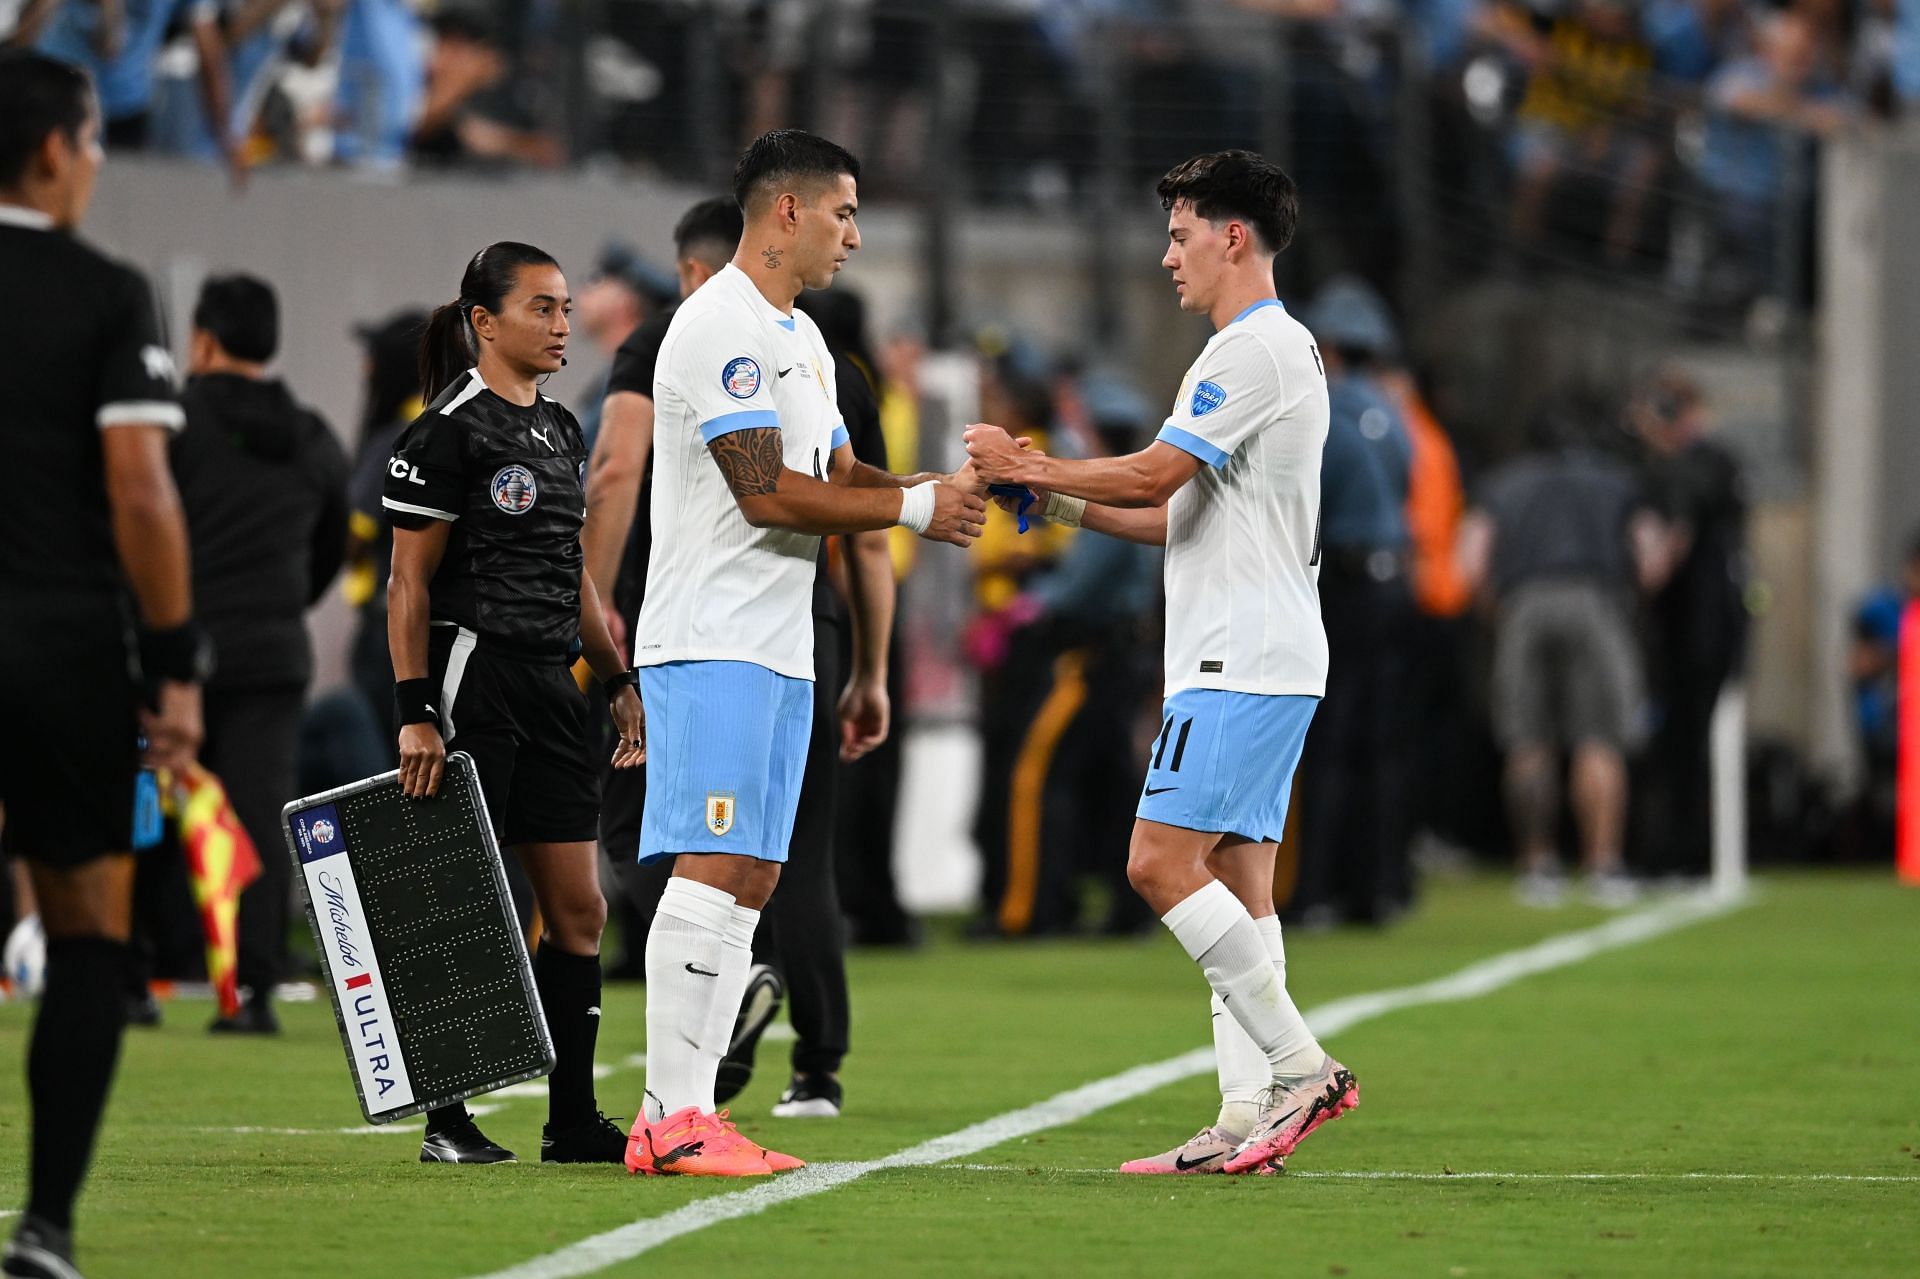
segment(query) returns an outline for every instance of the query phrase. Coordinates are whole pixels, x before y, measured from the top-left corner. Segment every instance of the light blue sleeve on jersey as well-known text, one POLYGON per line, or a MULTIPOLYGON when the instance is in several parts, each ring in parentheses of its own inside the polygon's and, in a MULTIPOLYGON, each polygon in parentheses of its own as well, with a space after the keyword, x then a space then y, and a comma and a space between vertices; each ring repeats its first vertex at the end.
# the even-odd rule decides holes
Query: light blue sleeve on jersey
POLYGON ((1215 445, 1200 437, 1175 425, 1169 420, 1156 436, 1157 440, 1171 445, 1191 455, 1206 464, 1218 469, 1224 468, 1230 460, 1230 455, 1215 445))
POLYGON ((835 425, 831 439, 831 449, 836 450, 840 447, 850 443, 850 434, 843 419, 835 425))
POLYGON ((750 429, 779 429, 780 423, 777 412, 770 409, 750 409, 730 412, 704 421, 700 426, 703 442, 709 444, 721 437, 734 432, 750 429))

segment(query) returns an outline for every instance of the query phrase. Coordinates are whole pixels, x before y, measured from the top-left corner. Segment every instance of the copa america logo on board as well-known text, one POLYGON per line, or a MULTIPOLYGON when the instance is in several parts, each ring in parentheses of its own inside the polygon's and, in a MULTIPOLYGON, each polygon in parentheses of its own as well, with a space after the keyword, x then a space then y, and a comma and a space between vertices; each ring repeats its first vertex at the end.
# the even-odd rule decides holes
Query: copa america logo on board
POLYGON ((491 485, 492 498, 497 508, 510 515, 524 514, 534 506, 537 496, 537 487, 533 475, 526 467, 516 464, 502 468, 493 478, 491 485))
POLYGON ((315 822, 310 829, 315 841, 320 844, 330 844, 333 840, 335 833, 335 829, 331 822, 322 819, 315 822))

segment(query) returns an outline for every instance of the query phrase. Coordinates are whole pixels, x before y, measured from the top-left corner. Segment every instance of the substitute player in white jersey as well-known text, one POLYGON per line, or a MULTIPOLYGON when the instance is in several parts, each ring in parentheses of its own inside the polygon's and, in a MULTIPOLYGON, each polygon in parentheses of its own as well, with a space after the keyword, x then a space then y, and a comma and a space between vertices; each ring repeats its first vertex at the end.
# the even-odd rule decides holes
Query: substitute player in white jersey
MULTIPOLYGON (((807 755, 814 691, 811 596, 820 536, 906 526, 931 539, 967 547, 983 528, 985 508, 973 475, 897 477, 855 461, 836 403, 831 358, 812 320, 792 306, 803 288, 825 288, 861 241, 856 226, 858 163, 839 146, 794 129, 761 136, 742 156, 733 183, 746 228, 732 261, 680 306, 660 349, 655 377, 655 474, 651 503, 652 553, 633 645, 648 728, 648 789, 639 848, 641 860, 674 860, 648 939, 647 1075, 645 1103, 631 1130, 625 1162, 631 1172, 757 1175, 801 1164, 749 1142, 714 1110, 714 1079, 750 974, 752 936, 786 859, 807 755)), ((885 701, 853 713, 885 725, 885 701)))
POLYGON ((1330 422, 1324 374, 1313 338, 1276 300, 1272 266, 1298 221, 1294 184, 1279 168, 1246 151, 1200 155, 1173 169, 1158 185, 1172 241, 1165 257, 1183 310, 1207 315, 1217 331, 1189 372, 1168 422, 1147 450, 1119 458, 1069 462, 1026 451, 997 426, 975 425, 966 434, 975 469, 991 483, 1026 487, 1045 497, 1045 517, 1166 549, 1165 709, 1137 812, 1128 865, 1129 879, 1203 970, 1211 988, 1223 1103, 1217 1121, 1178 1148, 1122 1167, 1140 1173, 1278 1172, 1302 1138, 1358 1102, 1353 1074, 1323 1052, 1286 992, 1284 951, 1273 903, 1274 860, 1308 726, 1325 686, 1328 655, 1317 595, 1321 455, 1330 422))

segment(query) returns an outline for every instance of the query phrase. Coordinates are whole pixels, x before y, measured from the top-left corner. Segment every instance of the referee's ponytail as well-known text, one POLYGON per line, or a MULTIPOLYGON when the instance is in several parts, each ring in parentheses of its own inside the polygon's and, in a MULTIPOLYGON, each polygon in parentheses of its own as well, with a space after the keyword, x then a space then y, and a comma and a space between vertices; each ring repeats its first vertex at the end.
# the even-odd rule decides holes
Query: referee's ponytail
POLYGON ((473 256, 462 277, 460 297, 433 310, 421 341, 419 363, 423 399, 431 404, 440 392, 474 366, 477 353, 472 334, 471 315, 476 308, 498 313, 506 296, 513 290, 519 269, 526 266, 559 266, 553 256, 538 248, 521 242, 496 242, 473 256))

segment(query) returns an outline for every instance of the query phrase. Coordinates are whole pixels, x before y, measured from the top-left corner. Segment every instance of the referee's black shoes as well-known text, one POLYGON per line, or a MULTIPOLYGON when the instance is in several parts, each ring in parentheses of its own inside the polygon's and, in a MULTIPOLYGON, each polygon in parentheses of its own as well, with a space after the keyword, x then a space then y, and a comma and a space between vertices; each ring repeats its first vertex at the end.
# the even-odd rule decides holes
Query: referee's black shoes
POLYGON ((23 1218, 0 1260, 0 1273, 22 1279, 82 1279, 81 1273, 73 1264, 70 1232, 57 1228, 29 1214, 23 1218))
POLYGON ((596 1113, 593 1119, 557 1130, 550 1124, 544 1126, 541 1147, 541 1163, 624 1163, 628 1139, 626 1131, 604 1115, 596 1113))
POLYGON ((779 1012, 784 996, 784 984, 778 973, 770 966, 762 964, 753 966, 727 1049, 717 1069, 715 1088, 716 1104, 729 1101, 745 1089, 752 1077, 758 1041, 779 1012))
POLYGON ((423 1141, 420 1157, 422 1163, 492 1164, 518 1161, 514 1153, 493 1142, 481 1133, 470 1116, 443 1130, 427 1132, 423 1141))

